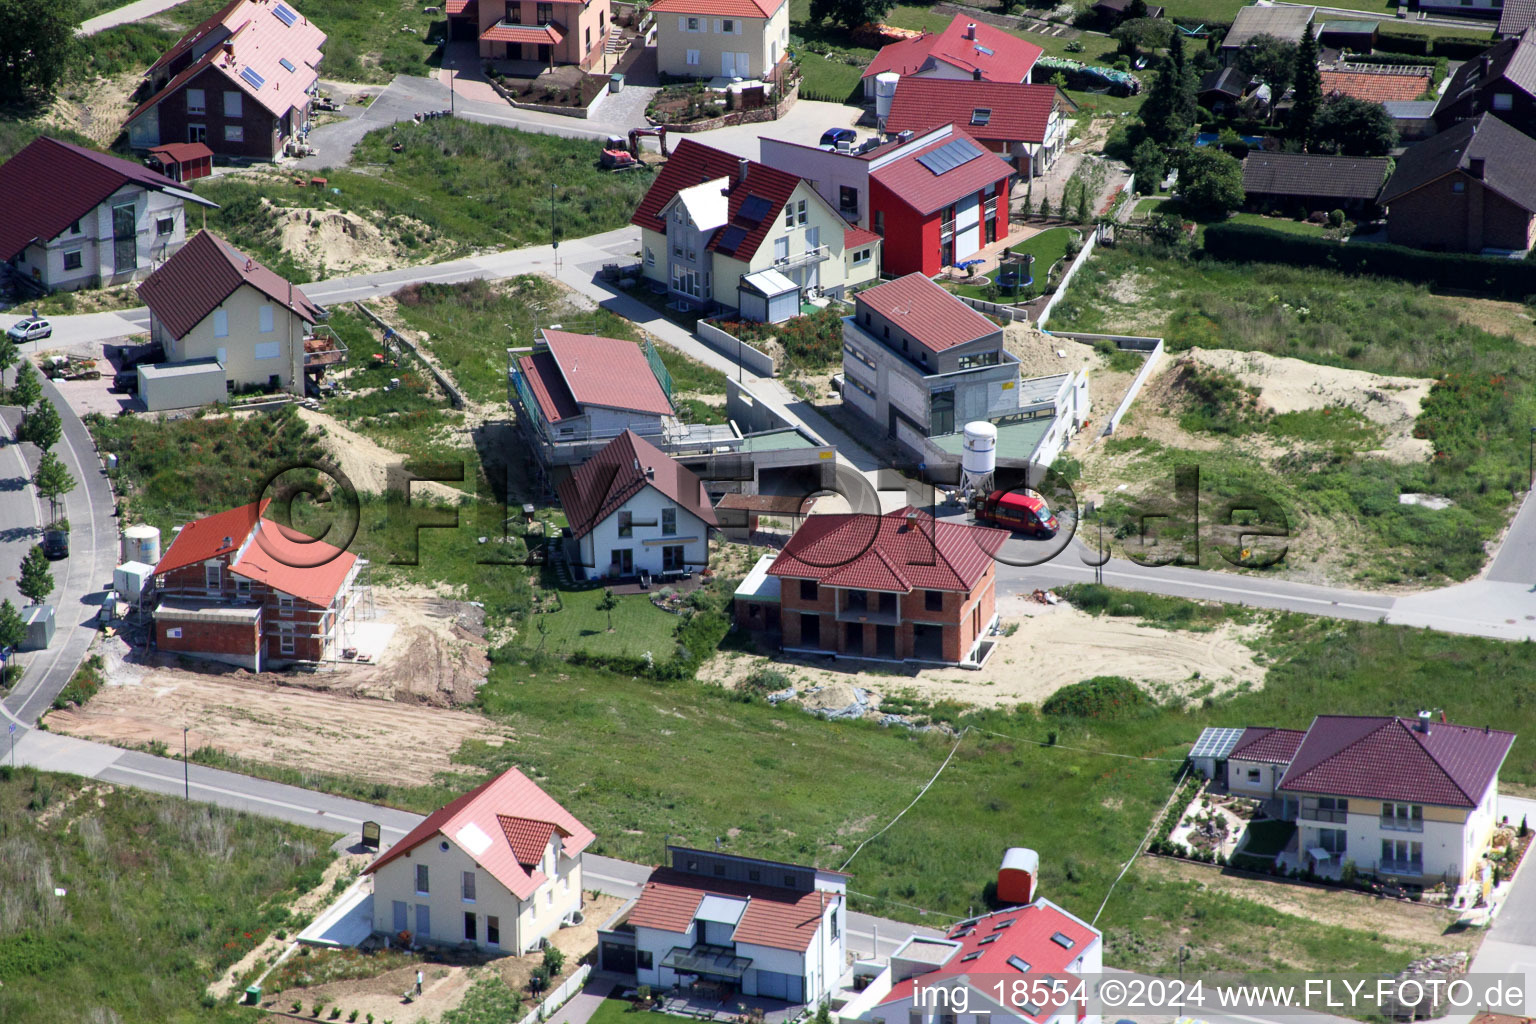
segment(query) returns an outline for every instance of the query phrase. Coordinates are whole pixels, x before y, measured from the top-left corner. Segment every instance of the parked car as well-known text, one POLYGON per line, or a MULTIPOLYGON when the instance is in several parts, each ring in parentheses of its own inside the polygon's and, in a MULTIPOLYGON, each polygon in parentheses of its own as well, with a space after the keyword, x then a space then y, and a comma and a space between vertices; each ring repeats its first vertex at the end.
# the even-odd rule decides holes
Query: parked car
POLYGON ((139 383, 138 374, 136 369, 120 371, 114 374, 112 390, 137 395, 139 383))
POLYGON ((1059 529, 1058 520, 1044 500, 1038 497, 1016 491, 992 491, 981 501, 974 512, 978 520, 1003 528, 1044 538, 1054 537, 1059 529))
POLYGON ((67 530, 60 528, 50 528, 43 533, 43 549, 45 557, 51 560, 57 560, 69 556, 69 535, 67 530))
POLYGON ((33 316, 25 318, 8 329, 7 334, 14 341, 21 342, 50 337, 52 332, 51 324, 47 319, 33 316))
POLYGON ((857 140, 857 134, 853 129, 840 127, 830 129, 824 132, 820 140, 820 145, 824 147, 836 147, 839 142, 846 142, 851 145, 857 140))

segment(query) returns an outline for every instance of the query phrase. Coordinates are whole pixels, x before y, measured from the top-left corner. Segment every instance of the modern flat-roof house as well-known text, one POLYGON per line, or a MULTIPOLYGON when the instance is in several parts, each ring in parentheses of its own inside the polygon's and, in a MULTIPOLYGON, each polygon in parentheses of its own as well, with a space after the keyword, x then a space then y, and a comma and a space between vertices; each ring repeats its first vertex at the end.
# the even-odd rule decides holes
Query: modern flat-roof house
POLYGON ((848 222, 870 230, 882 237, 882 271, 887 274, 922 273, 931 277, 1009 234, 1008 201, 1013 167, 957 126, 947 124, 922 133, 903 131, 847 152, 767 138, 760 139, 761 162, 805 180, 848 222))
POLYGON ((1087 377, 1081 372, 1021 380, 1019 361, 1004 346, 1003 329, 921 274, 911 274, 857 293, 853 315, 844 318, 843 405, 868 422, 872 430, 893 439, 918 460, 931 462, 958 459, 961 432, 968 421, 985 420, 999 424, 999 456, 1049 466, 1088 411, 1087 377))
POLYGON ((1295 44, 1301 41, 1307 25, 1313 22, 1316 9, 1312 7, 1252 4, 1238 9, 1231 26, 1220 45, 1221 63, 1229 66, 1235 62, 1239 53, 1261 36, 1269 36, 1287 43, 1295 44))
POLYGON ((185 524, 153 570, 159 600, 154 612, 156 645, 160 651, 235 665, 254 671, 295 663, 313 663, 338 659, 356 618, 357 578, 366 563, 351 553, 307 537, 263 517, 270 503, 267 499, 185 524))
POLYGON ((641 228, 643 275, 679 303, 693 308, 739 310, 743 315, 778 321, 799 314, 802 300, 818 296, 841 297, 846 288, 875 279, 881 270, 880 240, 848 233, 848 224, 814 187, 793 173, 741 158, 685 138, 680 142, 635 211, 630 222, 641 228))
POLYGON ((767 574, 780 580, 780 623, 784 650, 898 662, 911 661, 979 667, 993 649, 986 639, 996 625, 994 556, 1008 536, 1008 531, 935 520, 931 515, 909 506, 884 515, 862 513, 810 515, 777 555, 767 574))
POLYGON ((188 33, 149 69, 152 95, 130 113, 123 124, 134 150, 151 150, 172 143, 203 143, 218 156, 237 159, 270 160, 282 154, 286 144, 307 130, 326 35, 284 0, 237 0, 188 33))
POLYGON ((542 471, 581 464, 626 431, 632 431, 669 453, 710 453, 740 447, 741 439, 729 426, 683 423, 672 402, 672 379, 651 344, 543 328, 532 351, 509 350, 510 391, 520 427, 542 471))
POLYGON ((659 995, 675 990, 682 1004, 691 1000, 681 993, 692 986, 703 1008, 735 1007, 740 996, 761 1009, 782 1008, 764 999, 792 1005, 814 1005, 825 997, 845 969, 847 875, 833 870, 668 845, 670 865, 655 868, 639 895, 599 931, 599 968, 633 978, 659 995))
POLYGON ((894 42, 881 48, 862 74, 865 99, 874 100, 876 75, 894 73, 903 77, 924 77, 1014 83, 1030 83, 1032 69, 1043 52, 1042 48, 992 25, 972 21, 963 15, 956 15, 944 30, 894 42))
POLYGON ((466 944, 482 952, 520 955, 533 951, 583 908, 582 856, 595 834, 515 767, 436 810, 364 869, 373 879, 373 931, 398 942, 406 932, 411 943, 460 947, 466 944))
POLYGON ((719 525, 700 477, 633 432, 626 430, 559 484, 557 491, 571 530, 574 561, 588 578, 676 577, 707 567, 709 530, 719 525))
POLYGON ((766 80, 774 77, 781 64, 788 60, 790 13, 788 0, 654 0, 649 9, 656 19, 657 69, 663 74, 706 79, 720 77, 727 79, 766 80))
POLYGON ((1388 239, 1396 244, 1439 250, 1500 253, 1528 251, 1536 241, 1536 141, 1489 113, 1464 121, 1410 148, 1400 157, 1377 202, 1387 209, 1388 239))
POLYGON ((0 166, 0 194, 7 198, 0 206, 0 259, 24 278, 47 290, 70 290, 114 285, 140 279, 183 246, 186 236, 185 201, 207 207, 216 205, 182 189, 179 183, 133 162, 46 137, 39 137, 0 166))
POLYGON ((944 124, 961 125, 970 137, 1010 162, 1021 177, 1039 176, 1051 167, 1065 147, 1068 130, 1067 116, 1078 108, 1060 89, 1050 84, 1007 83, 908 76, 900 80, 882 128, 889 133, 910 130, 917 134, 944 124))
POLYGON ((841 1021, 916 1021, 923 1018, 948 1020, 960 1006, 993 1020, 1021 1024, 1099 1024, 1101 1016, 1077 998, 1080 980, 1089 987, 1103 970, 1103 945, 1100 931, 1042 896, 1027 905, 1003 909, 951 925, 941 937, 913 934, 890 956, 888 964, 837 1012, 841 1021), (918 995, 919 990, 944 992, 953 1002, 940 1008, 926 1004, 918 995))
POLYGON ((588 70, 600 62, 610 29, 608 4, 597 0, 449 0, 445 8, 451 39, 477 41, 481 59, 535 62, 546 66, 575 65, 588 70))
MULTIPOLYGON (((165 350, 167 365, 214 361, 222 375, 221 390, 234 391, 260 387, 302 395, 306 378, 316 379, 345 361, 347 349, 322 321, 326 314, 298 288, 214 234, 202 230, 140 286, 137 293, 151 311, 150 339, 165 350)), ((178 404, 185 396, 169 388, 162 397, 152 385, 146 387, 141 373, 141 396, 152 409, 185 407, 178 404)))
POLYGON ((1281 858, 1292 864, 1336 877, 1347 861, 1366 874, 1426 885, 1442 882, 1455 886, 1476 878, 1498 820, 1498 773, 1514 741, 1514 733, 1447 723, 1426 710, 1415 717, 1322 715, 1304 732, 1270 728, 1206 729, 1193 751, 1198 769, 1225 780, 1231 792, 1264 800, 1272 816, 1298 824, 1297 837, 1281 858))
POLYGON ((1536 33, 1526 33, 1498 42, 1478 56, 1463 63, 1451 77, 1438 99, 1434 114, 1435 123, 1442 130, 1490 113, 1527 135, 1536 135, 1536 33))
POLYGON ((1344 157, 1322 154, 1250 152, 1243 161, 1243 187, 1250 203, 1269 206, 1303 206, 1308 212, 1338 209, 1358 211, 1373 208, 1391 165, 1389 158, 1344 157))

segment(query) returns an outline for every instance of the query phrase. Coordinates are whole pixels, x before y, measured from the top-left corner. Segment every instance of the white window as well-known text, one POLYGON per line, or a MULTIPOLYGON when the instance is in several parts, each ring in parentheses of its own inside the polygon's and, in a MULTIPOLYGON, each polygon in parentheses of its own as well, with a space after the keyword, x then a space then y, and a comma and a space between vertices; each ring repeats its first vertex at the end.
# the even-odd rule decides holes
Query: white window
POLYGON ((259 306, 259 331, 262 333, 270 333, 275 330, 274 315, 274 308, 270 303, 259 306))
MULTIPOLYGON (((213 317, 213 329, 215 337, 228 337, 229 333, 228 315, 228 311, 223 309, 214 310, 213 317)), ((223 361, 222 356, 220 361, 223 361)))
POLYGON ((294 600, 292 596, 284 594, 280 594, 278 600, 279 609, 281 614, 285 616, 292 616, 294 608, 294 600))
POLYGON ((70 250, 63 253, 63 264, 66 271, 82 269, 83 263, 82 250, 70 250))
POLYGON ((166 634, 167 638, 178 639, 182 637, 182 631, 180 627, 171 627, 166 630, 166 634))
POLYGON ((224 91, 224 116, 232 118, 241 118, 243 110, 242 100, 244 96, 238 91, 224 91))
POLYGON ((683 31, 692 32, 696 32, 701 30, 700 18, 690 17, 683 18, 679 17, 680 27, 683 31))
POLYGON ((796 209, 797 221, 799 225, 805 225, 807 222, 807 207, 806 200, 801 199, 796 204, 796 209))
POLYGON ((206 112, 206 101, 204 89, 188 88, 186 92, 187 113, 192 114, 201 114, 206 112))
POLYGON ((294 634, 290 631, 283 631, 280 637, 280 653, 285 654, 291 654, 295 653, 295 639, 294 634))
POLYGON ((430 892, 429 887, 429 869, 427 864, 416 864, 416 892, 419 894, 427 894, 430 892))
POLYGON ((1492 100, 1492 109, 1499 111, 1507 111, 1512 109, 1512 94, 1508 93, 1495 93, 1492 100))
POLYGON ((277 342, 256 343, 253 349, 253 359, 258 360, 270 360, 280 358, 281 354, 281 344, 277 342))
POLYGON ((174 217, 162 217, 157 219, 156 226, 156 233, 160 236, 172 234, 174 230, 175 224, 174 217))
POLYGON ((207 590, 213 591, 221 589, 222 581, 222 566, 218 563, 205 565, 205 585, 207 590))
POLYGON ((236 581, 236 589, 238 594, 242 596, 249 596, 251 589, 251 585, 250 581, 241 579, 236 581))
POLYGON ((700 65, 700 51, 696 49, 690 49, 686 51, 686 63, 691 66, 696 66, 700 65))
POLYGON ((224 127, 224 138, 226 142, 243 142, 243 125, 231 124, 224 127))
POLYGON ((471 903, 475 902, 476 896, 476 876, 474 871, 464 871, 462 874, 462 898, 464 902, 471 903))
POLYGON ((76 219, 70 226, 67 233, 72 234, 77 234, 81 233, 80 221, 76 219))
POLYGON ((787 260, 789 253, 789 241, 788 237, 781 237, 774 240, 774 256, 775 260, 787 260))

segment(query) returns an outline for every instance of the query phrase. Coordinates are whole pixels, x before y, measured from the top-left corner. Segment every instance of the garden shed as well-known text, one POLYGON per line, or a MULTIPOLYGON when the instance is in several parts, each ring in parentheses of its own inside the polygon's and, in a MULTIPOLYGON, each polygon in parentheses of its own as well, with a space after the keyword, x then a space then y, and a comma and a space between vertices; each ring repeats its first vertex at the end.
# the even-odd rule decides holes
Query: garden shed
POLYGON ((778 323, 788 320, 800 313, 799 287, 781 272, 771 268, 743 276, 738 287, 738 305, 743 319, 759 322, 778 323))

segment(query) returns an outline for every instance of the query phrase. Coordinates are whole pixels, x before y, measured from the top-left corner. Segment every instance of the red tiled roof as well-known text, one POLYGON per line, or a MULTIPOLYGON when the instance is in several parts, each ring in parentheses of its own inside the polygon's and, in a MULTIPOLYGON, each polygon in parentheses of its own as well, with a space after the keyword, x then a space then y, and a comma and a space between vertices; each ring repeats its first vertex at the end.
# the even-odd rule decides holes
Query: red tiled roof
POLYGON ((190 566, 238 549, 242 545, 269 504, 270 498, 262 501, 235 508, 188 523, 177 533, 174 540, 154 569, 157 576, 179 568, 190 566))
POLYGON ((479 41, 488 42, 542 44, 558 44, 563 38, 563 34, 552 25, 530 26, 515 26, 498 24, 490 27, 479 36, 479 41))
POLYGON ((444 9, 447 16, 460 16, 466 14, 471 7, 477 7, 477 0, 447 0, 444 9))
POLYGON ((547 421, 553 423, 582 414, 581 408, 572 396, 560 373, 559 367, 551 353, 546 349, 519 358, 518 365, 540 409, 547 421))
POLYGON ((648 484, 711 527, 719 524, 699 476, 632 431, 626 430, 588 460, 558 486, 557 491, 575 537, 582 537, 648 484))
MULTIPOLYGON (((1030 976, 1053 974, 1061 978, 1068 991, 1073 987, 1064 972, 1101 937, 1092 926, 1042 898, 1027 906, 1003 910, 953 926, 945 936, 961 945, 941 967, 895 984, 881 1005, 912 997, 914 987, 919 981, 925 987, 945 984, 942 979, 950 977, 976 979, 976 987, 995 1000, 997 979, 1027 976, 1008 962, 1016 956, 1028 966, 1030 976), (1064 936, 1070 944, 1070 949, 1054 940, 1056 934, 1064 936)), ((1056 1016, 1063 1010, 1059 1000, 1056 1005, 1039 1006, 1037 1013, 1029 1013, 1024 1006, 1038 991, 1029 985, 1010 986, 1009 1004, 1015 1014, 1028 1021, 1041 1022, 1056 1016)))
POLYGON ((881 236, 870 230, 855 225, 851 225, 845 229, 844 243, 845 249, 863 245, 877 243, 883 240, 881 236))
POLYGON ((885 126, 891 132, 906 130, 921 131, 947 123, 963 126, 966 132, 978 139, 1018 142, 1042 143, 1060 92, 1054 85, 942 79, 908 76, 899 82, 885 126), (987 124, 973 124, 973 115, 979 108, 988 111, 987 124))
POLYGON ((769 18, 779 10, 787 0, 656 0, 650 6, 650 11, 667 14, 688 14, 718 17, 769 18))
POLYGON ((1303 730, 1282 729, 1267 727, 1248 727, 1228 755, 1229 759, 1233 758, 1289 765, 1306 734, 1303 730))
POLYGON ((748 900, 734 931, 732 941, 803 953, 813 942, 822 917, 822 909, 839 896, 818 890, 805 892, 721 879, 709 879, 667 868, 659 868, 652 872, 627 920, 631 925, 680 934, 689 929, 700 904, 706 895, 716 895, 748 900))
POLYGON ((913 273, 856 293, 855 306, 864 305, 899 326, 926 348, 936 353, 997 333, 1000 329, 984 316, 920 273, 913 273))
POLYGON ((497 815, 497 819, 519 865, 534 870, 541 864, 555 831, 568 834, 554 823, 507 815, 497 815))
POLYGON ((38 137, 0 166, 0 196, 6 197, 0 205, 0 263, 12 259, 33 243, 50 241, 122 187, 132 183, 151 189, 182 188, 178 183, 140 164, 46 137, 38 137))
POLYGON ((815 580, 829 586, 903 593, 916 589, 926 589, 967 592, 980 580, 1008 535, 1004 530, 937 521, 926 513, 909 506, 881 516, 865 513, 813 515, 793 534, 768 571, 774 576, 815 580))
POLYGON ((675 412, 640 346, 630 341, 545 329, 543 336, 565 384, 574 400, 579 404, 634 411, 668 417, 675 412))
POLYGON ((162 155, 170 161, 179 164, 204 159, 211 159, 214 154, 208 146, 202 143, 171 143, 151 148, 148 153, 152 156, 162 155))
POLYGON ((1314 719, 1278 788, 1285 791, 1463 807, 1476 807, 1494 779, 1514 740, 1514 733, 1432 722, 1428 735, 1417 730, 1417 722, 1394 717, 1321 715, 1314 719))
POLYGON ((905 204, 924 215, 933 213, 991 185, 996 185, 1005 202, 1007 197, 1005 180, 1013 173, 1013 168, 997 154, 988 151, 958 127, 953 127, 948 135, 904 154, 871 172, 871 177, 883 185, 905 204), (983 152, 979 155, 941 173, 936 173, 918 159, 956 141, 965 140, 983 152))
POLYGON ((525 775, 513 768, 440 808, 363 870, 370 874, 440 834, 452 841, 522 901, 532 895, 546 878, 542 873, 525 871, 501 821, 503 816, 553 824, 564 836, 562 851, 566 857, 575 857, 595 839, 594 834, 525 775), (467 844, 482 837, 489 842, 478 853, 467 844))
POLYGON ((666 227, 659 215, 679 191, 716 179, 729 178, 728 222, 717 230, 706 248, 749 262, 770 231, 784 205, 801 180, 794 175, 753 161, 749 162, 746 181, 740 180, 741 165, 738 157, 684 137, 679 143, 637 208, 630 223, 664 234, 666 227), (769 204, 760 220, 748 221, 739 217, 742 207, 751 196, 761 197, 769 204), (733 226, 742 228, 740 239, 729 250, 724 244, 733 226))
POLYGON ((357 560, 354 554, 284 527, 270 520, 262 519, 256 525, 257 533, 240 557, 230 568, 231 573, 258 582, 319 608, 329 608, 343 587, 357 560))
POLYGON ((316 323, 323 311, 298 288, 217 236, 205 230, 199 232, 136 289, 140 297, 172 337, 182 338, 243 285, 250 285, 280 305, 290 309, 307 323, 316 323))
POLYGON ((969 73, 980 70, 984 81, 1001 82, 1023 82, 1044 48, 983 22, 975 22, 976 39, 964 38, 970 21, 965 15, 956 15, 942 32, 893 43, 881 49, 862 74, 864 78, 889 70, 906 76, 921 71, 930 59, 943 62, 969 73))
POLYGON ((1432 79, 1426 76, 1383 73, 1368 73, 1329 71, 1321 71, 1323 97, 1339 94, 1377 103, 1414 100, 1422 96, 1432 84, 1432 79))

